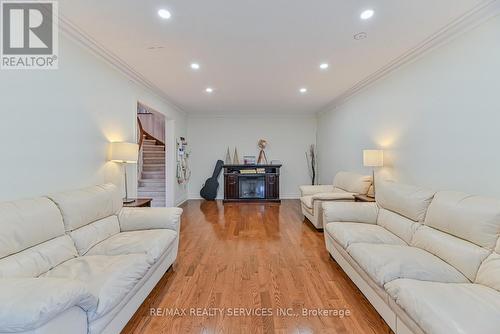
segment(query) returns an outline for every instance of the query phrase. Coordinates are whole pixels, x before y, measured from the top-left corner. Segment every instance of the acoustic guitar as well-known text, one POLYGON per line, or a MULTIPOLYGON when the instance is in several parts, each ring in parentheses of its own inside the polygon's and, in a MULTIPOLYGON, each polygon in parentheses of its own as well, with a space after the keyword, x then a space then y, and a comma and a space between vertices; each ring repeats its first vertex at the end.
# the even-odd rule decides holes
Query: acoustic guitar
POLYGON ((217 196, 219 185, 218 179, 223 167, 224 163, 222 160, 218 160, 215 167, 212 177, 206 180, 206 181, 200 192, 200 196, 206 200, 211 201, 215 200, 217 196))

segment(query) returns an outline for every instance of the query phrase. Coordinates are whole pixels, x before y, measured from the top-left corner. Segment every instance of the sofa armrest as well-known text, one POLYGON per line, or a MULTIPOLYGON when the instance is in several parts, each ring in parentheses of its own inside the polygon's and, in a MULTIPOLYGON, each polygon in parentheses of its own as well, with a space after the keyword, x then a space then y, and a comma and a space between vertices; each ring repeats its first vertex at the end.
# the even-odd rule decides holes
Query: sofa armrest
POLYGON ((356 202, 325 202, 323 204, 324 224, 332 222, 356 222, 370 224, 376 224, 377 222, 379 208, 376 203, 356 202))
POLYGON ((180 220, 183 210, 180 208, 133 208, 123 207, 118 216, 121 231, 131 231, 157 229, 170 229, 179 232, 180 226, 180 220))
POLYGON ((0 279, 0 333, 22 332, 35 329, 47 323, 60 314, 72 307, 77 306, 86 311, 93 309, 97 306, 97 299, 91 294, 86 286, 81 282, 74 280, 55 278, 11 278, 7 279, 0 279))
POLYGON ((335 191, 333 185, 304 185, 299 187, 299 188, 301 192, 301 196, 308 196, 313 195, 319 193, 327 193, 335 191))

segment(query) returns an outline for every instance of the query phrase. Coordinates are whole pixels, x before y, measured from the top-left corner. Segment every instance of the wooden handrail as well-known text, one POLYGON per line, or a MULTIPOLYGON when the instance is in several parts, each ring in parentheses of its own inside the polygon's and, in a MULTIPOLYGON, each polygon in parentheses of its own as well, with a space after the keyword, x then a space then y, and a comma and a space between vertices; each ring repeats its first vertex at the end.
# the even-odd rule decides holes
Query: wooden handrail
POLYGON ((144 141, 144 137, 146 137, 146 139, 153 140, 154 140, 158 143, 157 144, 165 146, 165 143, 155 137, 146 131, 144 129, 141 121, 139 117, 137 117, 137 120, 139 128, 140 133, 139 144, 139 148, 143 148, 142 147, 144 141))

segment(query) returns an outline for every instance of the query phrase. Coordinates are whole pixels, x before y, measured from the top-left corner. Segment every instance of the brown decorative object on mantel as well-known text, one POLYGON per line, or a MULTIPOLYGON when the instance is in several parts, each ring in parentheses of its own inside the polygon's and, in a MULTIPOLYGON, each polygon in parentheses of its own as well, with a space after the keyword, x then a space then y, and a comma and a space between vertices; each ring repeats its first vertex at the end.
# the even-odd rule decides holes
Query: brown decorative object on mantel
POLYGON ((265 153, 265 149, 267 146, 267 141, 264 139, 260 139, 258 143, 258 147, 260 148, 260 151, 258 159, 257 164, 267 164, 268 162, 267 157, 265 153))

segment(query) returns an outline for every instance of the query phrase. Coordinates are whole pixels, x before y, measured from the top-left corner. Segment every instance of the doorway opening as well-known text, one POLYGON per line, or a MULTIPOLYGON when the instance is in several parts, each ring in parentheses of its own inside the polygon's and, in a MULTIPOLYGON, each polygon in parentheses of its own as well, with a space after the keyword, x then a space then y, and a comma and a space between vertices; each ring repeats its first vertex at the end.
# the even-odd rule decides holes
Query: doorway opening
POLYGON ((138 198, 152 198, 152 207, 166 207, 166 171, 165 116, 151 108, 139 102, 137 103, 137 124, 138 128, 137 135, 137 141, 139 145, 138 174, 138 198))

